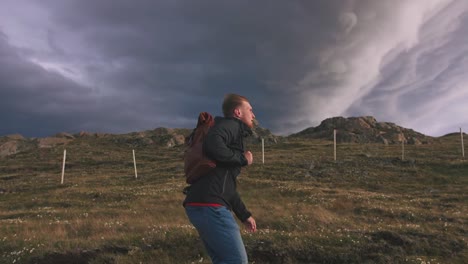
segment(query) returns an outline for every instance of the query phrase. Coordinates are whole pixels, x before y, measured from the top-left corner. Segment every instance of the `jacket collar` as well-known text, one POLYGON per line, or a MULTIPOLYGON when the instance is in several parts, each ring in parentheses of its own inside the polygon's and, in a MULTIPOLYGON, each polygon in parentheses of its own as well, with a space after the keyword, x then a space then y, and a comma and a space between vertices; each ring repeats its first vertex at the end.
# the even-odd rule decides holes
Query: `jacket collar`
POLYGON ((218 116, 216 117, 215 118, 215 122, 219 122, 219 121, 224 119, 225 120, 232 120, 238 123, 241 129, 241 133, 243 137, 246 137, 252 135, 253 133, 252 129, 245 124, 245 123, 238 119, 234 117, 222 117, 218 116))

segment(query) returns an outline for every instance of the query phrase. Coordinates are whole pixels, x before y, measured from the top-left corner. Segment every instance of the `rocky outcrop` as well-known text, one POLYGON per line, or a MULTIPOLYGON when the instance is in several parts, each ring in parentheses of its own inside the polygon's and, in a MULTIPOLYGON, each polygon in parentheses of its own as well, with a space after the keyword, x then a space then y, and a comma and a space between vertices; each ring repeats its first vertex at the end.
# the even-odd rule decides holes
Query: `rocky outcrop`
POLYGON ((37 144, 36 139, 29 139, 25 138, 20 135, 8 135, 10 136, 0 137, 0 158, 2 157, 6 157, 12 155, 18 154, 18 153, 30 151, 36 148, 37 148, 37 144))
MULTIPOLYGON (((105 133, 93 133, 85 131, 82 131, 77 134, 73 135, 70 136, 73 136, 75 138, 83 138, 90 137, 99 138, 103 138, 111 136, 111 134, 105 133)), ((67 134, 65 133, 59 133, 62 134, 67 134)))
POLYGON ((36 141, 38 141, 38 147, 41 148, 50 148, 54 147, 58 145, 64 145, 70 142, 72 139, 67 138, 63 137, 62 138, 56 137, 48 137, 44 138, 40 138, 36 141))
POLYGON ((78 137, 90 137, 92 134, 88 132, 84 131, 80 131, 77 136, 78 137))
POLYGON ((245 142, 248 144, 256 144, 261 143, 261 140, 263 137, 265 144, 275 144, 279 142, 284 140, 284 138, 280 136, 277 136, 271 133, 269 129, 263 128, 259 126, 255 126, 252 130, 252 135, 246 138, 245 142))
POLYGON ((174 134, 174 129, 167 128, 161 127, 155 129, 151 131, 150 131, 152 135, 157 136, 162 136, 170 134, 174 134))
POLYGON ((166 146, 168 147, 172 147, 180 145, 183 145, 185 142, 185 137, 184 135, 180 135, 176 134, 178 135, 172 135, 172 137, 166 142, 166 146))
POLYGON ((185 143, 185 138, 191 133, 191 129, 176 129, 166 128, 160 127, 148 132, 150 137, 151 137, 161 144, 162 144, 168 147, 172 147, 182 145, 185 143))
POLYGON ((72 139, 76 139, 74 138, 76 137, 70 134, 65 132, 62 132, 57 134, 53 137, 58 138, 72 139))
POLYGON ((187 129, 178 129, 164 128, 160 127, 153 130, 149 130, 140 132, 135 132, 127 134, 119 135, 113 135, 111 140, 115 143, 120 144, 125 144, 134 147, 142 147, 150 145, 157 145, 169 147, 173 147, 183 145, 185 141, 185 137, 190 134, 191 130, 187 129))
POLYGON ((5 136, 6 139, 13 140, 23 140, 25 139, 22 135, 18 134, 13 134, 5 136))
POLYGON ((15 140, 11 140, 13 141, 8 141, 0 145, 0 157, 3 157, 15 154, 18 152, 18 142, 15 140))
POLYGON ((367 116, 363 117, 352 117, 348 118, 340 117, 335 117, 323 120, 319 126, 308 128, 296 134, 291 135, 292 138, 309 138, 333 140, 333 130, 337 129, 337 141, 343 143, 372 143, 395 144, 400 143, 404 140, 406 143, 415 145, 432 143, 435 139, 417 132, 411 129, 404 128, 388 122, 378 122, 373 116, 367 116))

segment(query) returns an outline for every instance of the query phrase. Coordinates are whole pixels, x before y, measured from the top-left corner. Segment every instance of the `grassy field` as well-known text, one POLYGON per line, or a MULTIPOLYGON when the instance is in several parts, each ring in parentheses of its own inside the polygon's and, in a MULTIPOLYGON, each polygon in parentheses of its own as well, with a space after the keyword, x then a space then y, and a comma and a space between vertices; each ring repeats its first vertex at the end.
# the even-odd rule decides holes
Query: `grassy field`
MULTIPOLYGON (((266 145, 265 164, 261 163, 260 145, 249 145, 254 154, 255 164, 245 169, 239 179, 239 192, 256 219, 259 230, 253 234, 242 231, 250 263, 468 263, 467 233, 468 213, 468 162, 461 159, 461 150, 457 143, 457 136, 452 136, 431 145, 405 146, 405 159, 401 160, 401 146, 338 144, 337 162, 333 161, 333 144, 327 141, 292 140, 275 145, 266 145)), ((182 206, 184 182, 183 176, 182 147, 168 148, 155 146, 135 149, 139 178, 135 180, 131 146, 108 139, 79 138, 67 145, 67 162, 64 185, 60 184, 62 158, 64 146, 15 155, 0 159, 0 263, 210 263, 194 229, 187 220, 182 206)))

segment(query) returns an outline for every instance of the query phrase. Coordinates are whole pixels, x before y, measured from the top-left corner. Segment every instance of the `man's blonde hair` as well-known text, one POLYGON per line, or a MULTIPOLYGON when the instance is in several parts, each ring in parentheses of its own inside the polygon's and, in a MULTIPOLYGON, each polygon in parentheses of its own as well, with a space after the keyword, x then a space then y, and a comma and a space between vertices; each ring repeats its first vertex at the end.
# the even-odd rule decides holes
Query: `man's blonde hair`
POLYGON ((243 96, 235 94, 228 94, 226 95, 225 95, 222 107, 223 113, 225 117, 232 117, 234 109, 240 106, 244 102, 249 102, 247 98, 243 96))

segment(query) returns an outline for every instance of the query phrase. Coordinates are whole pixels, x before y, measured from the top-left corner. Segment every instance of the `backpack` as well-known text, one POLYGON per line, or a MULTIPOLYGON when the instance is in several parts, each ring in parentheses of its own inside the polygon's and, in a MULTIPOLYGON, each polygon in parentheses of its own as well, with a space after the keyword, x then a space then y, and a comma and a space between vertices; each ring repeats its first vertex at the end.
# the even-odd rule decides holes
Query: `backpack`
POLYGON ((208 158, 204 155, 203 148, 203 142, 210 128, 214 125, 214 120, 210 113, 205 112, 201 112, 198 118, 198 122, 196 127, 189 136, 185 139, 186 149, 184 153, 184 169, 186 181, 188 184, 192 184, 200 178, 208 173, 216 167, 216 162, 208 158))

